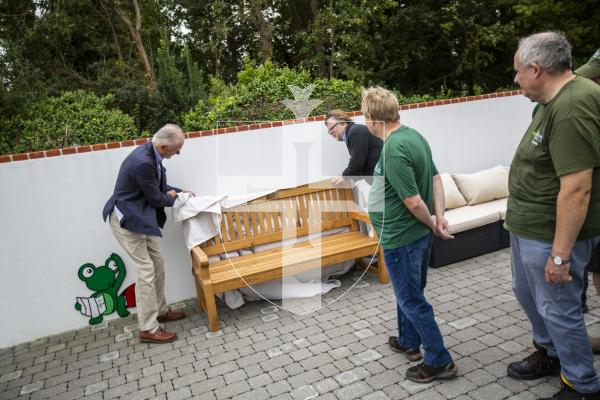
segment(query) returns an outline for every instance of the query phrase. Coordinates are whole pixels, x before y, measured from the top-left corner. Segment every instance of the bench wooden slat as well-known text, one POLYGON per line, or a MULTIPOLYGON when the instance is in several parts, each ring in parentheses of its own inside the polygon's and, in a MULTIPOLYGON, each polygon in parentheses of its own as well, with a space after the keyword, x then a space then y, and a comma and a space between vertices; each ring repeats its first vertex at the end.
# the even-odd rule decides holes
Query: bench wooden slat
POLYGON ((249 216, 248 214, 244 212, 245 213, 241 213, 242 217, 243 226, 245 230, 246 239, 247 238, 252 237, 251 228, 249 221, 249 216))
POLYGON ((305 194, 303 194, 296 197, 297 204, 298 208, 298 214, 297 212, 299 223, 298 221, 298 226, 304 226, 308 225, 306 206, 304 199, 305 194))
POLYGON ((281 230, 280 220, 281 218, 281 212, 279 206, 279 202, 275 201, 271 202, 269 203, 271 203, 271 207, 274 213, 273 217, 274 227, 274 231, 276 232, 281 230))
POLYGON ((281 248, 272 249, 262 252, 220 261, 210 266, 211 279, 216 293, 247 286, 243 281, 255 283, 263 281, 265 273, 274 279, 323 266, 335 264, 347 260, 372 255, 377 247, 377 242, 358 233, 352 231, 351 235, 346 235, 342 238, 332 238, 332 240, 323 240, 313 246, 310 242, 306 242, 281 248))
MULTIPOLYGON (((263 257, 270 257, 270 254, 275 254, 281 252, 281 249, 286 249, 286 251, 291 251, 300 250, 322 245, 332 246, 335 251, 336 246, 349 247, 346 244, 360 243, 367 242, 376 244, 376 241, 361 233, 358 233, 349 231, 337 234, 326 236, 312 240, 305 240, 290 245, 275 247, 251 254, 245 255, 242 257, 235 257, 237 263, 241 265, 259 260, 263 257)), ((224 265, 230 265, 224 260, 211 263, 211 271, 217 271, 224 265)))
POLYGON ((306 200, 308 203, 308 217, 310 221, 310 224, 317 224, 317 225, 321 224, 321 216, 316 213, 319 211, 317 211, 315 202, 314 197, 314 193, 308 193, 306 196, 306 200))
POLYGON ((232 280, 238 280, 239 275, 246 276, 265 273, 272 269, 284 270, 297 264, 301 264, 308 260, 316 260, 322 262, 322 266, 324 266, 343 261, 373 254, 376 246, 368 243, 356 244, 350 251, 347 247, 343 250, 339 248, 335 249, 333 248, 317 246, 316 248, 296 249, 283 257, 281 251, 277 252, 265 257, 257 259, 250 263, 246 262, 242 262, 236 257, 229 260, 224 260, 223 268, 213 271, 211 268, 211 276, 212 282, 215 287, 223 283, 226 283, 232 280), (348 254, 355 254, 349 258, 348 254))
POLYGON ((332 265, 348 260, 368 256, 373 254, 375 247, 369 246, 363 247, 355 248, 348 252, 338 253, 323 255, 317 251, 311 252, 307 251, 300 253, 300 256, 295 263, 287 263, 282 266, 280 261, 273 260, 271 264, 261 264, 265 267, 257 270, 235 268, 235 270, 231 267, 232 273, 226 275, 226 279, 222 279, 212 284, 216 293, 222 292, 235 289, 246 286, 245 281, 252 280, 253 283, 263 282, 294 274, 318 267, 332 265), (269 278, 265 279, 266 274, 269 278))
POLYGON ((296 211, 294 207, 292 207, 292 202, 293 204, 295 199, 292 198, 282 199, 281 205, 284 209, 285 221, 285 232, 296 228, 297 224, 296 217, 296 211))
POLYGON ((233 213, 229 214, 233 214, 233 218, 235 226, 235 230, 237 235, 237 239, 239 240, 243 238, 244 238, 243 228, 243 224, 241 221, 241 216, 238 210, 233 213))
POLYGON ((320 225, 312 225, 273 233, 265 235, 254 236, 243 240, 232 242, 223 242, 218 245, 204 247, 203 250, 208 256, 221 254, 237 250, 249 248, 256 246, 280 241, 305 236, 312 232, 329 230, 339 228, 346 227, 351 225, 351 218, 347 218, 340 221, 330 221, 323 223, 320 225))
POLYGON ((253 203, 252 205, 248 205, 248 209, 247 214, 250 218, 251 225, 252 231, 252 236, 250 237, 259 237, 260 234, 258 224, 258 214, 256 210, 256 207, 253 203))
POLYGON ((341 219, 341 213, 340 208, 342 205, 339 201, 337 188, 335 189, 330 192, 331 194, 331 200, 334 207, 334 218, 336 221, 341 219))
POLYGON ((221 226, 221 233, 220 237, 221 241, 228 241, 227 236, 226 227, 227 229, 225 220, 223 220, 221 226))
POLYGON ((273 211, 271 210, 271 206, 269 202, 262 203, 263 205, 263 212, 265 223, 266 229, 265 233, 269 234, 274 232, 273 221, 273 211))
POLYGON ((260 235, 264 235, 267 233, 266 230, 266 224, 265 217, 263 209, 264 209, 264 203, 256 203, 255 206, 256 207, 257 223, 259 229, 260 235))
POLYGON ((232 213, 228 213, 226 214, 227 220, 227 241, 233 241, 237 240, 236 234, 235 231, 235 225, 233 222, 233 218, 232 213))
POLYGON ((319 192, 317 194, 318 196, 318 200, 321 207, 322 215, 321 213, 322 217, 321 218, 323 223, 326 223, 324 222, 330 219, 330 217, 329 208, 327 203, 325 194, 323 192, 319 192))

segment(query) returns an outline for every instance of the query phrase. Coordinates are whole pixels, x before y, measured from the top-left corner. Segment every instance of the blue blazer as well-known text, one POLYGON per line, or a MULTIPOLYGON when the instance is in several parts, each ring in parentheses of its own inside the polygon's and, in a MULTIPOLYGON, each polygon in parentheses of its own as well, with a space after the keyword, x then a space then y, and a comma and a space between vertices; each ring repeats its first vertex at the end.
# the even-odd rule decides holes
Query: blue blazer
POLYGON ((162 167, 161 180, 158 179, 157 164, 152 142, 149 141, 139 146, 130 153, 123 162, 119 171, 113 195, 109 198, 103 210, 103 218, 105 222, 115 206, 124 215, 120 222, 123 228, 137 233, 158 236, 162 236, 159 228, 163 228, 166 218, 164 207, 171 207, 175 200, 165 193, 171 190, 178 192, 182 190, 166 184, 166 169, 162 167))

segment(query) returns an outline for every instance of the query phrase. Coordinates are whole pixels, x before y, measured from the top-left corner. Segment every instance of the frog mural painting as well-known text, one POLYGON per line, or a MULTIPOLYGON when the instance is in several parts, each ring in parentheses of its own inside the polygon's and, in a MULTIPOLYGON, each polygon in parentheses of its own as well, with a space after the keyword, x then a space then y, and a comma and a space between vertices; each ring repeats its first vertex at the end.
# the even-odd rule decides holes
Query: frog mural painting
POLYGON ((116 311, 120 317, 127 317, 130 313, 126 308, 135 307, 135 283, 129 286, 119 294, 119 290, 126 276, 126 269, 122 260, 118 255, 113 253, 106 260, 104 266, 96 266, 90 263, 83 264, 79 269, 78 273, 79 279, 83 281, 89 289, 95 292, 89 297, 77 297, 74 307, 78 311, 84 316, 89 317, 89 325, 95 325, 101 323, 104 316, 109 315, 116 311))

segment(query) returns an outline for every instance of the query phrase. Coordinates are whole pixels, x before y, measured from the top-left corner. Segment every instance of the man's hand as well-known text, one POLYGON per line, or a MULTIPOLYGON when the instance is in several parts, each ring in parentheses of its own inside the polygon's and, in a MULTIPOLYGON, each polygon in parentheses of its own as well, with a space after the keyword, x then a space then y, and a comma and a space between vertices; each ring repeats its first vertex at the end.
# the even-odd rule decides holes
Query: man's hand
POLYGON ((545 271, 545 280, 549 283, 559 284, 571 282, 572 278, 570 275, 570 263, 562 265, 556 265, 550 257, 549 257, 546 264, 545 271))
POLYGON ((177 196, 177 192, 175 190, 171 190, 166 193, 168 195, 174 199, 176 199, 177 196))
POLYGON ((454 239, 454 236, 449 233, 448 228, 449 225, 447 220, 443 217, 438 219, 437 220, 434 215, 434 221, 436 229, 435 229, 434 233, 435 235, 440 237, 444 240, 454 239))
POLYGON ((337 186, 338 185, 346 181, 345 180, 342 176, 331 177, 330 181, 332 184, 337 186))
POLYGON ((184 189, 182 189, 182 192, 185 193, 190 193, 192 197, 195 197, 196 196, 194 192, 184 189))

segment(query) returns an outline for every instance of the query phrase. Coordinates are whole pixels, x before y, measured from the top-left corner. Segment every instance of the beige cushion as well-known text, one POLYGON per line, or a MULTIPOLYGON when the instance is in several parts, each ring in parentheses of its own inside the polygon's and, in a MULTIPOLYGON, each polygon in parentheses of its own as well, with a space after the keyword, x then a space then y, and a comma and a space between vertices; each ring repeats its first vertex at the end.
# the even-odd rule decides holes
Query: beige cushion
POLYGON ((449 174, 444 173, 440 175, 443 186, 445 199, 445 209, 453 209, 459 207, 465 206, 467 203, 465 199, 458 189, 455 182, 449 174))
POLYGON ((501 220, 505 220, 507 205, 507 197, 505 198, 499 199, 479 204, 471 207, 476 207, 482 210, 487 210, 491 212, 498 212, 501 220))
POLYGON ((489 224, 500 220, 500 213, 495 210, 486 209, 486 207, 482 207, 479 205, 474 206, 466 206, 446 211, 444 216, 449 221, 449 232, 453 234, 468 230, 489 224))
POLYGON ((503 198, 508 196, 508 174, 505 166, 498 166, 485 170, 470 174, 454 174, 452 176, 457 186, 469 205, 474 205, 493 200, 503 198))

